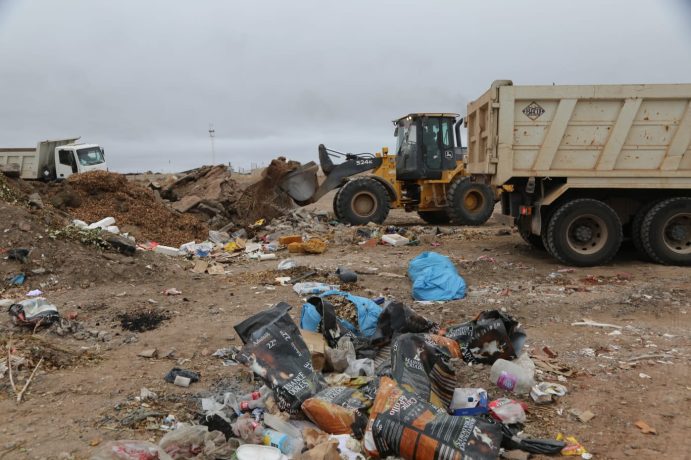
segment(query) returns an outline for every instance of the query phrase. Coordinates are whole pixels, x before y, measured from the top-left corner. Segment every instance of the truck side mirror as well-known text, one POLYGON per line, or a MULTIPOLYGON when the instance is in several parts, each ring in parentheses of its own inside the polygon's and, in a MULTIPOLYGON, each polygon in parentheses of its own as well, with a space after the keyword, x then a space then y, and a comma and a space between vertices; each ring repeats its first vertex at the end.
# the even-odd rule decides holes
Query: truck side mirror
POLYGON ((400 127, 396 126, 394 132, 394 137, 398 137, 399 128, 400 127))
POLYGON ((100 147, 100 150, 103 157, 105 158, 105 152, 103 147, 100 147))

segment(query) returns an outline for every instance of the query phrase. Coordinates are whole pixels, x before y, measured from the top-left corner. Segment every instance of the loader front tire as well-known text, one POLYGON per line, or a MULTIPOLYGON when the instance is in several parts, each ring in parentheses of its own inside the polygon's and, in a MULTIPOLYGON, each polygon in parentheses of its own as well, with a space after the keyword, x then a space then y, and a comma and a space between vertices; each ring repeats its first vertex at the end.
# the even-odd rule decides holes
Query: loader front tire
POLYGON ((333 199, 333 203, 332 205, 334 213, 335 216, 338 221, 342 221, 342 217, 340 214, 338 209, 338 205, 337 205, 340 192, 341 192, 341 188, 340 188, 338 189, 337 189, 333 199))
POLYGON ((472 182, 466 178, 457 178, 450 186, 447 193, 447 199, 448 213, 452 222, 462 225, 477 226, 484 224, 492 215, 494 208, 494 194, 492 188, 487 184, 472 182))
POLYGON ((369 177, 362 177, 347 182, 340 190, 337 194, 336 200, 335 212, 341 221, 353 225, 364 225, 370 222, 382 224, 388 215, 390 207, 390 198, 387 191, 383 185, 378 181, 369 177))

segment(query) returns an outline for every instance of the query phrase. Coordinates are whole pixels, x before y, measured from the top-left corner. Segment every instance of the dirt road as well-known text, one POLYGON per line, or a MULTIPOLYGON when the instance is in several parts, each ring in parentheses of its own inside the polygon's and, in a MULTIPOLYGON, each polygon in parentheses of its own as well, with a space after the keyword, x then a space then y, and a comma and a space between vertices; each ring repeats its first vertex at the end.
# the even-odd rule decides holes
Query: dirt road
MULTIPOLYGON (((369 296, 386 295, 405 301, 418 312, 447 326, 467 321, 484 309, 500 309, 520 320, 528 335, 527 349, 534 357, 545 357, 544 346, 557 354, 569 394, 553 405, 531 406, 525 431, 528 435, 553 438, 559 432, 576 436, 596 458, 686 458, 689 454, 687 434, 691 428, 689 365, 691 346, 689 311, 689 269, 656 265, 638 261, 632 249, 626 250, 609 266, 589 269, 565 269, 544 253, 531 249, 518 235, 493 222, 481 228, 446 228, 443 235, 424 228, 416 216, 395 211, 388 222, 426 235, 420 247, 363 247, 342 237, 323 254, 293 257, 302 265, 332 272, 341 264, 363 272, 376 270, 377 274, 362 274, 351 292, 369 296), (404 277, 409 259, 426 250, 435 250, 452 258, 470 288, 466 299, 442 304, 423 305, 412 302, 409 280, 404 277), (596 416, 584 424, 569 414, 571 409, 590 410, 596 416), (618 327, 572 326, 584 318, 618 327), (657 435, 643 433, 634 425, 640 419, 657 430, 657 435)), ((0 459, 87 458, 94 446, 111 439, 160 439, 162 419, 171 413, 178 421, 194 421, 198 408, 198 397, 219 386, 247 385, 250 374, 240 366, 224 366, 222 360, 209 355, 218 348, 241 344, 232 326, 253 313, 283 300, 294 306, 293 315, 297 318, 302 300, 287 286, 274 285, 276 261, 235 261, 226 275, 193 274, 192 262, 145 252, 133 258, 88 248, 77 243, 50 239, 41 217, 0 202, 0 248, 33 246, 32 264, 41 264, 47 273, 31 276, 24 286, 3 292, 2 298, 10 298, 39 287, 61 313, 76 312, 85 333, 60 335, 40 330, 35 333, 13 326, 7 315, 0 322, 0 344, 5 345, 11 336, 16 353, 30 358, 32 350, 58 348, 37 373, 21 404, 16 403, 6 375, 0 382, 0 459), (119 314, 152 310, 169 318, 148 332, 123 331, 119 314), (164 382, 163 375, 174 366, 197 370, 202 380, 185 389, 164 382), (158 394, 158 399, 143 406, 151 415, 127 425, 143 404, 135 399, 143 386, 158 394), (139 358, 140 351, 157 347, 158 358, 139 358), (169 297, 162 291, 176 287, 183 294, 169 297)), ((485 387, 494 398, 503 394, 488 381, 489 366, 459 366, 458 386, 485 387)), ((0 260, 2 277, 22 269, 18 261, 0 260)), ((28 365, 16 378, 23 383, 33 367, 28 365)), ((319 206, 330 207, 329 196, 319 206)))

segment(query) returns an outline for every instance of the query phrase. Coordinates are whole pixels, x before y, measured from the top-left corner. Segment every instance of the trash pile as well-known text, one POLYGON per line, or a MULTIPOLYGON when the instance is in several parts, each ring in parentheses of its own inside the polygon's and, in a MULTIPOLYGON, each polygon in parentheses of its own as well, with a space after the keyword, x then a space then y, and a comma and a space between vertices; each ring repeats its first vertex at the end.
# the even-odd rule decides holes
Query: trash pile
MULTIPOLYGON (((567 393, 565 386, 549 380, 535 382, 536 366, 524 349, 526 335, 517 320, 498 310, 481 311, 473 320, 445 328, 398 301, 370 299, 318 283, 304 283, 312 286, 294 286, 295 292, 305 296, 297 324, 290 315, 293 306, 283 301, 242 321, 233 328, 244 345, 218 350, 213 354, 231 365, 244 364, 264 385, 244 393, 233 386, 218 386, 200 401, 201 415, 197 425, 178 424, 157 444, 135 441, 119 441, 103 446, 94 458, 106 460, 118 458, 114 452, 148 450, 161 458, 190 459, 257 459, 351 459, 399 457, 408 460, 427 460, 453 458, 494 459, 507 451, 541 454, 579 455, 589 459, 589 455, 574 437, 560 434, 558 439, 533 439, 522 434, 529 406, 521 399, 532 398, 534 404, 548 404, 567 393), (493 388, 457 388, 457 363, 491 366, 488 381, 493 388)), ((466 285, 447 258, 435 253, 423 253, 408 264, 414 286, 421 277, 443 279, 443 283, 421 289, 431 299, 458 298, 466 285)), ((201 378, 199 373, 174 367, 165 377, 166 382, 185 387, 201 378)))

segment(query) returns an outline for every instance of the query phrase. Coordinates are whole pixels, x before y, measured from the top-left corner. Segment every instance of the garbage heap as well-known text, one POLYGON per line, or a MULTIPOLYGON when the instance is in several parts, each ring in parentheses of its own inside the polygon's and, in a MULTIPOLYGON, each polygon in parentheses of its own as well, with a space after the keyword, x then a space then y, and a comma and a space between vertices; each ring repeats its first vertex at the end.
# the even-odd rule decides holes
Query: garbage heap
MULTIPOLYGON (((518 399, 530 395, 535 403, 546 404, 565 393, 565 388, 553 382, 534 383, 535 364, 523 349, 526 337, 518 321, 498 310, 480 312, 473 320, 445 327, 422 316, 401 301, 361 297, 322 283, 297 283, 293 290, 304 297, 297 323, 290 315, 292 307, 285 301, 250 317, 233 327, 244 345, 216 350, 214 354, 229 365, 243 364, 264 384, 243 394, 223 388, 201 399, 202 415, 197 426, 182 425, 164 437, 156 447, 168 453, 186 452, 190 444, 203 445, 208 437, 214 437, 213 447, 227 449, 213 457, 191 455, 174 458, 230 458, 231 453, 239 459, 260 458, 329 459, 386 458, 391 456, 411 460, 454 459, 494 459, 507 450, 556 455, 566 450, 587 454, 575 440, 534 439, 521 436, 528 406, 518 399), (490 378, 494 391, 477 388, 457 388, 457 372, 461 365, 491 364, 490 378), (507 397, 489 398, 492 392, 507 397)), ((408 272, 413 284, 413 298, 420 300, 452 300, 464 297, 466 286, 447 257, 432 252, 424 252, 410 262, 408 272)), ((175 368, 165 380, 185 387, 202 377, 199 373, 175 368)))

